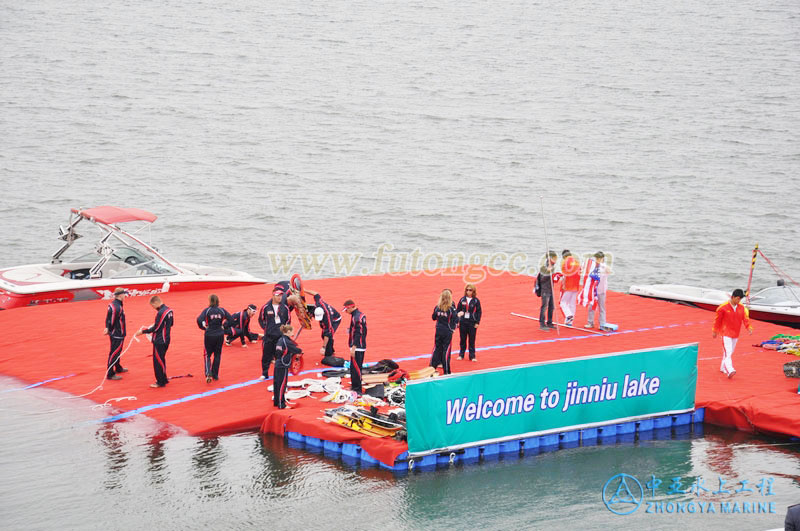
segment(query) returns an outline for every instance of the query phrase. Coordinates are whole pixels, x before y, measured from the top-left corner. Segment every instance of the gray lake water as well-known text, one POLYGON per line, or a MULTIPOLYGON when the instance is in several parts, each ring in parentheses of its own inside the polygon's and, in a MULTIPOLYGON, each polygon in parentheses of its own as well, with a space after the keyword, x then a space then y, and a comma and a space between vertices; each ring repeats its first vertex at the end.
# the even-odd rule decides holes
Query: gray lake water
MULTIPOLYGON (((721 288, 745 287, 753 244, 797 280, 800 183, 800 4, 787 0, 658 4, 510 2, 234 2, 186 1, 64 2, 33 0, 0 4, 0 267, 45 261, 58 247, 56 228, 67 221, 69 208, 110 204, 143 208, 159 215, 152 240, 175 261, 225 265, 274 280, 269 253, 362 253, 357 273, 375 268, 370 258, 383 243, 398 251, 528 254, 530 264, 547 248, 611 252, 615 271, 609 288, 623 291, 633 283, 675 282, 721 288)), ((706 427, 703 435, 581 448, 407 477, 349 469, 336 461, 295 451, 279 440, 248 434, 208 439, 169 435, 146 419, 98 428, 87 403, 65 411, 50 390, 0 393, 0 523, 5 529, 195 527, 350 528, 639 528, 764 529, 781 526, 786 505, 800 501, 798 446, 706 427), (603 506, 599 493, 608 477, 622 470, 641 478, 654 474, 703 477, 716 488, 717 477, 773 478, 778 515, 613 515, 603 506)), ((772 285, 777 276, 760 260, 753 287, 772 285)), ((306 276, 341 275, 330 264, 306 276)), ((16 390, 20 382, 2 380, 0 391, 16 390)))

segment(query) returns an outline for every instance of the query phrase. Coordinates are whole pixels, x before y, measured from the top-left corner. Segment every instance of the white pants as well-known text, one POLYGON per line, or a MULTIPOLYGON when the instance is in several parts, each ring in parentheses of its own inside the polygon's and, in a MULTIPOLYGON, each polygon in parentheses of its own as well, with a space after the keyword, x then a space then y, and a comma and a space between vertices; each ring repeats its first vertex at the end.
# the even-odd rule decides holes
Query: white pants
POLYGON ((738 338, 734 338, 723 336, 723 356, 720 370, 727 375, 735 371, 732 362, 732 355, 737 344, 738 338))
POLYGON ((561 296, 560 307, 564 314, 567 320, 574 318, 576 310, 577 294, 579 293, 576 291, 564 291, 561 296))
MULTIPOLYGON (((598 293, 597 297, 599 316, 599 321, 598 325, 602 327, 606 325, 606 308, 605 304, 606 300, 606 293, 598 293)), ((594 316, 595 310, 590 309, 588 313, 587 324, 594 324, 594 316)))

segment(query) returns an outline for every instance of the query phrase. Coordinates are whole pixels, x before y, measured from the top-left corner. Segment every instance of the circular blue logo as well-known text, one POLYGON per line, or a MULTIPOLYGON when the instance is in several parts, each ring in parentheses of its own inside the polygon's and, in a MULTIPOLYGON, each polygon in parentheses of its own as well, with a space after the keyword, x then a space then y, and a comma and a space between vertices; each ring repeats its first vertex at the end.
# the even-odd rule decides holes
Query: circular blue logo
POLYGON ((605 506, 612 512, 619 515, 627 515, 636 511, 641 505, 643 501, 644 495, 642 487, 639 481, 634 477, 628 474, 620 473, 610 478, 605 484, 602 491, 602 496, 605 506))

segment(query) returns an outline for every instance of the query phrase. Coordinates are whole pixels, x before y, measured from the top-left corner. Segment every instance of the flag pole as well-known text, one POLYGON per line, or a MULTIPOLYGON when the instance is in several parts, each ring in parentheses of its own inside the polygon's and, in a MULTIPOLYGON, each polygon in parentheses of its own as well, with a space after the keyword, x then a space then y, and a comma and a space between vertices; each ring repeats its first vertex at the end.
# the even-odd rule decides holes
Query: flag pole
MULTIPOLYGON (((550 251, 547 233, 545 214, 544 211, 543 196, 540 195, 540 203, 541 207, 543 224, 545 240, 546 249, 545 258, 546 259, 545 263, 547 268, 550 269, 550 257, 549 255, 550 251)), ((550 271, 551 295, 551 301, 555 307, 555 294, 553 277, 554 271, 550 271)), ((560 327, 556 325, 557 334, 560 335, 560 327)), ((555 309, 554 307, 553 313, 555 313, 555 309)))
POLYGON ((758 252, 758 244, 757 242, 753 251, 752 259, 747 288, 745 295, 746 297, 746 303, 749 307, 750 301, 750 293, 753 274, 758 252))

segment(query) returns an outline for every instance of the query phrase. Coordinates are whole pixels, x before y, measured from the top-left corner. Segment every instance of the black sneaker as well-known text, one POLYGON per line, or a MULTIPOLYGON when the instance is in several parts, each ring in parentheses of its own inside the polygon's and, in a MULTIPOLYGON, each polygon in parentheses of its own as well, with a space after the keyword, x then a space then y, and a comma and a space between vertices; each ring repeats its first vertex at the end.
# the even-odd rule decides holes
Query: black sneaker
POLYGON ((117 371, 119 373, 125 373, 129 371, 129 369, 125 368, 123 368, 117 371))
POLYGON ((115 374, 107 378, 110 380, 121 380, 122 378, 122 377, 116 374, 115 374))

